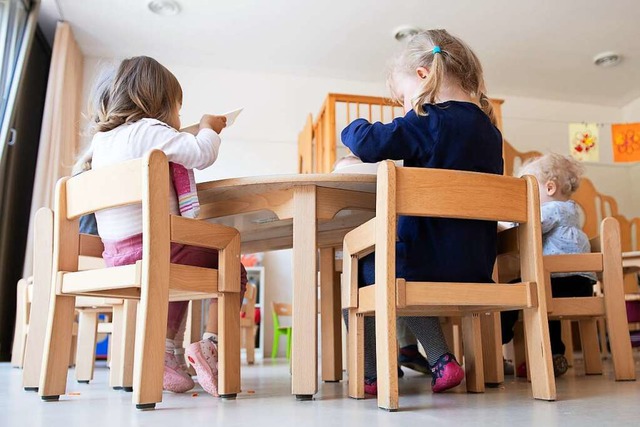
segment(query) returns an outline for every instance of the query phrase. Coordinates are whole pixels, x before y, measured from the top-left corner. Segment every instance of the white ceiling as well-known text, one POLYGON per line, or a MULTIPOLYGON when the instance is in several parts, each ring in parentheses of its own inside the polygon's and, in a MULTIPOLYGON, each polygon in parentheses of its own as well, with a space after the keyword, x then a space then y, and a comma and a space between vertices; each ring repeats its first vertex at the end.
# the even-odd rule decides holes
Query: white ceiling
POLYGON ((392 37, 392 30, 399 25, 412 24, 427 28, 445 28, 467 41, 474 49, 484 64, 489 93, 526 96, 616 106, 620 107, 640 96, 640 0, 395 0, 179 0, 183 12, 173 17, 156 16, 147 10, 147 0, 43 0, 43 8, 49 15, 44 19, 55 19, 56 13, 71 23, 83 52, 89 56, 122 57, 143 54, 154 56, 162 62, 191 64, 195 66, 299 74, 366 81, 379 81, 384 78, 386 63, 399 44, 392 37), (624 61, 614 69, 599 69, 592 64, 593 55, 609 49, 624 54, 624 61))

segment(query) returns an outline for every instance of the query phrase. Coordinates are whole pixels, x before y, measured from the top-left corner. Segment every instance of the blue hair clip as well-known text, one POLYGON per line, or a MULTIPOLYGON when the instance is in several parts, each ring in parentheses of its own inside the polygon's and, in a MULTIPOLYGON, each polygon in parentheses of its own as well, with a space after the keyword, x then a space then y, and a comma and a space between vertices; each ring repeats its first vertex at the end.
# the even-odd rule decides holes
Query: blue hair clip
POLYGON ((440 46, 435 46, 432 50, 432 54, 434 54, 434 55, 438 53, 441 53, 442 51, 440 46))

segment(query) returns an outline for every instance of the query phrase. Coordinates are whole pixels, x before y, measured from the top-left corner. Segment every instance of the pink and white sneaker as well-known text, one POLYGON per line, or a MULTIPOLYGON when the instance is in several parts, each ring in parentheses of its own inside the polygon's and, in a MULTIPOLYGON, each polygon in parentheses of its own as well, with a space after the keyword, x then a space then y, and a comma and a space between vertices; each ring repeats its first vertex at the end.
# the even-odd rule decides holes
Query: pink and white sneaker
POLYGON ((172 352, 165 352, 163 382, 163 389, 169 391, 176 393, 183 393, 192 389, 195 385, 194 381, 182 367, 172 352))
POLYGON ((188 346, 185 352, 188 360, 195 369, 199 383, 206 392, 218 398, 218 356, 217 345, 209 339, 205 339, 188 346))
POLYGON ((432 391, 435 393, 440 393, 457 386, 461 383, 464 377, 464 371, 458 363, 453 355, 449 353, 445 353, 438 360, 435 365, 431 367, 432 373, 432 391))

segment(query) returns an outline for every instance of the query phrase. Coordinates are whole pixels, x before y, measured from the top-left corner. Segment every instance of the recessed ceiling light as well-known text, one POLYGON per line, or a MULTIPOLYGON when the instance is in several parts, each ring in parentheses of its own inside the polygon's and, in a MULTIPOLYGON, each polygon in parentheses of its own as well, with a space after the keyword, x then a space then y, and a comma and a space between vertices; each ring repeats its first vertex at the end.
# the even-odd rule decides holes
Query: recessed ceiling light
POLYGON ((181 9, 179 3, 174 0, 152 0, 148 2, 148 7, 150 11, 156 14, 163 16, 173 16, 178 14, 181 9))
POLYGON ((422 31, 420 28, 413 26, 408 25, 404 25, 397 28, 393 31, 394 38, 398 41, 404 41, 412 37, 422 31))
POLYGON ((593 60, 595 65, 603 67, 611 67, 616 65, 620 63, 622 59, 620 55, 614 52, 604 52, 595 56, 593 60))

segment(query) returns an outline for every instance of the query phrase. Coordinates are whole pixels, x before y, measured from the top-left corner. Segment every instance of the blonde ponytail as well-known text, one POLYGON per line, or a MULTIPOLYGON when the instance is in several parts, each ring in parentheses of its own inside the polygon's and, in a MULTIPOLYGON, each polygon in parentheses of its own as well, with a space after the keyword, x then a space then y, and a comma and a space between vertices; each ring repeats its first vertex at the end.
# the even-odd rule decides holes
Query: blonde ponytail
POLYGON ((490 119, 491 123, 495 126, 498 125, 496 116, 492 105, 489 99, 485 93, 481 92, 479 97, 479 101, 480 107, 490 119))
POLYGON ((443 63, 443 52, 438 52, 434 53, 433 50, 431 53, 432 57, 430 71, 423 82, 417 94, 413 97, 411 101, 413 109, 418 115, 425 115, 427 114, 424 108, 424 104, 432 104, 436 103, 437 97, 445 77, 444 72, 445 67, 443 63))

